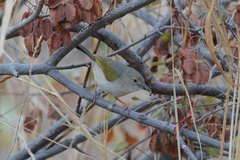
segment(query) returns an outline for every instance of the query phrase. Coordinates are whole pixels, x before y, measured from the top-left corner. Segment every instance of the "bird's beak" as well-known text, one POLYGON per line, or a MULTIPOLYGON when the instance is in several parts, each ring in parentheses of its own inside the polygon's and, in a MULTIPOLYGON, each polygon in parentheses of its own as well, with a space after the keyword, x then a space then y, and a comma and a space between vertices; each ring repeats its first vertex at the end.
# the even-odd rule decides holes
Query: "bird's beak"
POLYGON ((143 84, 139 84, 139 85, 141 88, 150 92, 150 96, 152 93, 152 91, 147 85, 143 84))

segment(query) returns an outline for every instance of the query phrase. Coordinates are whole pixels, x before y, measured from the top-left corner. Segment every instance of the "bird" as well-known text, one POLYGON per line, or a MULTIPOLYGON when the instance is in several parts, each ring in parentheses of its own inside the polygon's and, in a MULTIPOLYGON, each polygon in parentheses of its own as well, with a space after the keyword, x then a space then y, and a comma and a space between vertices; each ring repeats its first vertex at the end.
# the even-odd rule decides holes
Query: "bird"
POLYGON ((145 83, 144 79, 140 73, 133 68, 130 67, 120 62, 111 59, 111 58, 98 55, 95 55, 89 52, 85 47, 80 44, 76 48, 86 54, 92 61, 92 65, 95 82, 100 89, 108 93, 113 96, 119 101, 127 108, 124 102, 121 101, 118 97, 124 96, 132 92, 140 90, 146 90, 150 92, 151 95, 151 90, 145 83))

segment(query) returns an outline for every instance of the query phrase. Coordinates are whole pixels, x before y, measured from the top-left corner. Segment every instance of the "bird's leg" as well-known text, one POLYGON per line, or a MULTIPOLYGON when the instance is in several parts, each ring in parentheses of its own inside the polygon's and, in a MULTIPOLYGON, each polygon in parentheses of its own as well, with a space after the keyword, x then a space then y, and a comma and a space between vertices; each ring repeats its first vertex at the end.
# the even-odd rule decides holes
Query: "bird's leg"
POLYGON ((119 99, 120 98, 115 97, 119 102, 123 104, 125 109, 123 110, 127 110, 128 115, 130 111, 130 107, 128 107, 124 102, 119 99))

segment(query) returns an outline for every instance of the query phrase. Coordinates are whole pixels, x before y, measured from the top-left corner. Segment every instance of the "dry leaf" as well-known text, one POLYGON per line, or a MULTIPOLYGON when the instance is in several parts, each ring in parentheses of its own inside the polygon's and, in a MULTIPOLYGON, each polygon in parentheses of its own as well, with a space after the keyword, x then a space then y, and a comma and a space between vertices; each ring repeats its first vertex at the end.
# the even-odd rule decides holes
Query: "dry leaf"
POLYGON ((183 66, 182 66, 185 73, 189 75, 190 75, 196 72, 196 64, 195 59, 191 58, 189 58, 183 61, 183 66))
POLYGON ((60 35, 57 33, 53 33, 48 41, 48 45, 50 53, 50 55, 61 46, 62 43, 60 35))
POLYGON ((43 40, 47 41, 52 33, 53 32, 52 29, 52 24, 50 18, 45 18, 42 20, 41 27, 43 38, 43 40))
MULTIPOLYGON (((152 134, 149 145, 151 152, 156 153, 167 153, 171 156, 174 157, 178 156, 177 143, 177 141, 174 136, 166 132, 155 129, 152 133, 152 134)), ((181 150, 181 154, 183 154, 184 153, 182 149, 181 150)))
POLYGON ((48 0, 48 1, 47 5, 50 9, 55 8, 64 2, 62 1, 64 0, 48 0))
POLYGON ((57 8, 53 8, 55 9, 51 9, 50 12, 50 17, 52 21, 55 25, 58 25, 57 16, 57 8))
POLYGON ((65 7, 65 12, 67 21, 71 21, 75 18, 76 14, 76 9, 74 5, 69 3, 67 3, 65 7))
POLYGON ((102 6, 101 2, 97 1, 98 2, 94 2, 93 6, 93 10, 97 18, 98 17, 102 16, 102 6))
MULTIPOLYGON (((158 71, 158 67, 159 66, 155 65, 151 67, 150 70, 152 73, 156 73, 158 71)), ((152 60, 152 62, 158 62, 159 58, 156 56, 154 56, 152 60)))
POLYGON ((82 11, 83 15, 83 21, 88 23, 91 24, 95 19, 96 18, 93 11, 91 10, 84 10, 82 11))
POLYGON ((56 20, 57 22, 61 22, 62 21, 65 19, 65 5, 61 4, 57 7, 56 20))
POLYGON ((234 16, 234 20, 236 24, 240 25, 240 5, 238 5, 236 9, 237 10, 234 16))
POLYGON ((161 40, 158 40, 154 45, 154 51, 157 55, 158 56, 161 58, 161 57, 169 54, 168 49, 169 49, 168 44, 168 42, 165 42, 161 40))
POLYGON ((90 10, 93 6, 93 0, 78 0, 83 8, 87 10, 90 10))
MULTIPOLYGON (((33 27, 34 23, 32 21, 31 23, 23 27, 19 30, 19 35, 23 37, 25 37, 31 33, 32 33, 33 29, 33 27)), ((22 17, 22 21, 23 20, 27 18, 32 14, 28 12, 25 12, 22 17)))
POLYGON ((63 30, 60 34, 61 39, 62 41, 62 45, 60 46, 66 46, 70 45, 71 41, 71 35, 69 31, 65 30, 63 30))

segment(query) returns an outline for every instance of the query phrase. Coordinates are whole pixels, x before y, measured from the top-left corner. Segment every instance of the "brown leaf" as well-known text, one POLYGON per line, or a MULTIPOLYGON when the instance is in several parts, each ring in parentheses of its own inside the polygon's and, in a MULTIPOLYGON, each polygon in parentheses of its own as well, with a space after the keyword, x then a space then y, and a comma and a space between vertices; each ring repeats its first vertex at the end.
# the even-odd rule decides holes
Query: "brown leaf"
POLYGON ((42 20, 43 19, 38 19, 40 20, 35 20, 34 22, 33 37, 33 48, 32 52, 33 50, 32 54, 31 52, 29 52, 29 56, 36 58, 38 57, 41 51, 41 44, 43 40, 42 35, 42 28, 39 28, 40 24, 41 26, 42 20))
MULTIPOLYGON (((61 32, 63 29, 64 28, 60 22, 59 24, 54 27, 54 31, 57 32, 61 32)), ((50 36, 51 36, 51 35, 50 34, 50 36)))
POLYGON ((152 152, 156 154, 160 153, 162 149, 162 145, 160 141, 160 137, 158 131, 160 130, 154 129, 154 131, 152 133, 149 145, 149 147, 151 151, 152 152))
POLYGON ((48 1, 47 5, 50 9, 55 8, 64 2, 62 1, 64 0, 48 0, 48 1))
POLYGON ((169 54, 168 49, 168 43, 165 42, 161 40, 158 40, 154 45, 154 51, 157 55, 158 56, 161 58, 161 57, 169 54))
POLYGON ((50 18, 45 18, 42 20, 41 27, 43 38, 43 40, 47 41, 52 33, 53 32, 52 29, 52 24, 50 18))
POLYGON ((234 60, 234 62, 237 66, 239 61, 239 60, 238 56, 239 58, 239 54, 238 47, 234 46, 231 46, 232 54, 234 57, 233 56, 234 60))
POLYGON ((207 83, 208 83, 209 78, 210 74, 209 69, 203 66, 199 66, 196 72, 190 76, 189 80, 191 80, 191 82, 196 84, 203 85, 207 83))
POLYGON ((49 0, 44 0, 44 5, 47 5, 49 0))
POLYGON ((125 150, 131 146, 132 145, 138 142, 138 139, 134 136, 132 136, 126 132, 124 132, 125 136, 125 142, 127 142, 131 145, 129 145, 123 149, 125 149, 125 150))
MULTIPOLYGON (((25 37, 31 33, 32 33, 33 29, 33 27, 34 23, 32 21, 31 23, 23 27, 19 30, 19 35, 23 37, 25 37)), ((26 19, 27 18, 32 14, 28 12, 25 12, 22 16, 22 20, 26 19)))
POLYGON ((72 23, 70 22, 64 22, 62 25, 62 29, 60 30, 68 30, 72 25, 72 23))
POLYGON ((236 24, 240 25, 240 5, 238 5, 236 9, 237 9, 237 11, 234 16, 234 20, 236 24))
POLYGON ((160 82, 169 83, 173 83, 173 78, 172 74, 163 74, 161 78, 160 77, 160 82))
POLYGON ((30 52, 33 52, 34 48, 34 43, 33 36, 34 38, 33 33, 29 34, 29 35, 25 37, 24 41, 26 49, 30 52))
POLYGON ((36 122, 35 118, 33 116, 34 113, 29 114, 31 115, 25 117, 24 122, 24 130, 29 133, 32 131, 30 130, 33 130, 35 126, 36 122))
POLYGON ((193 46, 187 45, 187 47, 184 47, 186 48, 182 50, 181 53, 182 59, 189 59, 187 58, 199 59, 199 56, 198 55, 194 50, 193 46))
POLYGON ((65 15, 65 5, 61 4, 57 7, 56 20, 58 22, 60 22, 64 20, 66 16, 65 15))
POLYGON ((62 43, 60 35, 57 33, 53 33, 50 37, 50 39, 48 41, 48 46, 50 51, 50 55, 61 46, 62 43))
POLYGON ((43 19, 38 19, 34 21, 34 32, 33 30, 34 34, 35 35, 39 37, 43 34, 43 30, 46 30, 44 29, 46 28, 43 29, 42 27, 42 23, 43 19))
POLYGON ((112 129, 108 132, 107 137, 107 143, 111 142, 114 136, 114 130, 112 129))
MULTIPOLYGON (((168 83, 172 84, 173 82, 173 78, 172 74, 168 73, 167 74, 163 74, 159 80, 161 82, 168 83)), ((164 97, 164 99, 170 99, 171 96, 167 95, 164 95, 158 94, 159 99, 160 98, 164 97)))
POLYGON ((52 21, 55 25, 58 25, 57 16, 57 8, 53 8, 55 9, 50 9, 50 17, 52 21))
POLYGON ((87 10, 90 10, 93 6, 93 0, 78 0, 83 8, 87 10))
POLYGON ((74 5, 69 3, 67 3, 65 7, 65 12, 67 21, 71 21, 75 18, 76 14, 76 9, 74 5))
MULTIPOLYGON (((179 108, 177 108, 178 120, 181 121, 184 119, 184 115, 183 111, 179 108)), ((175 117, 174 118, 174 122, 176 122, 175 111, 174 109, 171 114, 173 116, 171 117, 175 117)), ((177 104, 179 104, 178 102, 177 104)), ((180 102, 181 104, 181 101, 180 102)), ((172 118, 172 119, 173 119, 173 118, 172 118)))
POLYGON ((196 71, 196 64, 195 59, 191 58, 189 58, 183 61, 183 66, 182 66, 185 73, 189 75, 195 73, 196 71))
POLYGON ((121 4, 122 2, 122 0, 116 0, 117 5, 118 4, 121 4))
POLYGON ((102 6, 101 2, 100 2, 97 0, 98 1, 94 2, 93 6, 93 10, 96 16, 97 17, 101 17, 102 15, 102 6))
POLYGON ((81 8, 78 4, 74 4, 76 11, 76 15, 72 21, 71 20, 72 26, 74 24, 78 24, 79 23, 83 20, 83 16, 82 13, 81 8))
POLYGON ((27 18, 33 13, 29 12, 24 12, 22 16, 22 20, 27 18))
POLYGON ((95 19, 96 18, 94 14, 91 10, 84 10, 82 11, 83 15, 83 21, 88 23, 91 24, 95 19))
POLYGON ((220 121, 218 117, 214 115, 210 115, 212 116, 206 118, 203 122, 203 124, 205 124, 204 126, 208 131, 209 136, 213 138, 219 139, 221 135, 222 134, 218 134, 221 133, 222 129, 222 126, 220 121))
MULTIPOLYGON (((177 143, 176 138, 172 135, 166 132, 155 129, 152 133, 152 136, 151 136, 149 145, 151 152, 156 153, 167 153, 171 156, 174 157, 178 156, 177 143)), ((181 150, 181 154, 183 154, 183 150, 181 150)))
POLYGON ((62 43, 61 47, 62 46, 66 46, 70 45, 71 41, 71 35, 69 31, 65 30, 63 30, 60 34, 61 39, 62 43))
POLYGON ((169 0, 168 5, 169 5, 171 9, 175 16, 176 14, 176 16, 179 15, 179 13, 178 9, 175 5, 174 3, 170 3, 170 2, 169 0))
MULTIPOLYGON (((150 69, 152 73, 156 73, 158 70, 158 66, 156 64, 154 67, 153 65, 150 69)), ((152 60, 152 62, 158 62, 159 58, 156 56, 154 56, 152 60)))

